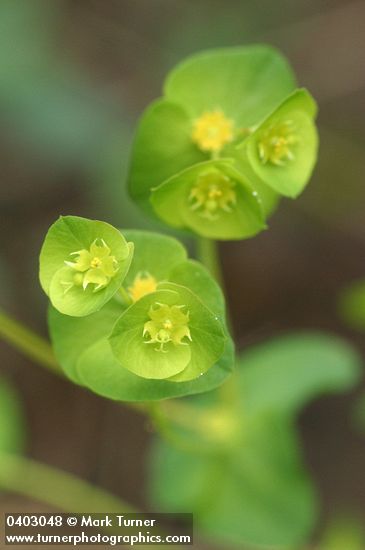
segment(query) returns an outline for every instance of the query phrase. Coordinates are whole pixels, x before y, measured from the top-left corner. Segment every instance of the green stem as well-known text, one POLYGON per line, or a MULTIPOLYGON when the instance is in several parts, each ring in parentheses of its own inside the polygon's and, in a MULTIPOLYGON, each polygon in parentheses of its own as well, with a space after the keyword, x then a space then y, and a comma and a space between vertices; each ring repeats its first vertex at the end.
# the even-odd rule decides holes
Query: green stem
POLYGON ((217 411, 216 407, 208 410, 201 410, 192 405, 179 401, 168 400, 163 402, 156 402, 150 405, 150 411, 151 419, 159 434, 176 447, 185 452, 191 452, 195 454, 204 454, 212 451, 212 444, 215 440, 209 441, 204 437, 207 433, 214 436, 216 426, 214 421, 217 411), (186 435, 186 429, 188 434, 192 433, 199 437, 192 439, 190 435, 186 435))
POLYGON ((87 512, 94 513, 107 511, 111 513, 118 513, 122 511, 128 513, 136 512, 131 506, 103 490, 95 487, 71 474, 59 470, 50 466, 17 455, 0 453, 0 487, 4 489, 48 504, 66 512, 78 513, 87 512))
MULTIPOLYGON (((196 237, 196 254, 199 261, 204 265, 219 284, 224 294, 226 295, 224 280, 221 268, 221 264, 216 241, 202 237, 196 237)), ((228 328, 230 333, 233 334, 232 322, 229 310, 227 307, 226 319, 228 328)))
MULTIPOLYGON (((218 283, 226 297, 224 281, 222 273, 220 260, 217 248, 217 244, 216 241, 202 237, 197 237, 196 242, 197 257, 203 265, 207 268, 218 283)), ((231 376, 219 389, 220 401, 223 403, 230 402, 230 400, 237 399, 234 376, 231 376)), ((229 332, 233 335, 233 326, 229 310, 227 306, 226 315, 226 321, 229 332)))
POLYGON ((56 374, 62 375, 61 369, 59 367, 55 358, 51 347, 47 341, 19 323, 1 309, 0 310, 0 336, 7 342, 15 347, 25 355, 44 367, 56 374))
POLYGON ((192 452, 196 454, 218 454, 223 451, 235 441, 238 431, 238 425, 236 416, 230 403, 226 403, 222 398, 220 402, 208 408, 201 408, 180 401, 169 401, 157 403, 151 415, 160 432, 169 441, 177 447, 186 452, 192 452))
MULTIPOLYGON (((135 513, 140 512, 121 499, 71 474, 55 468, 15 454, 0 453, 0 488, 47 504, 67 513, 79 514, 88 513, 135 513)), ((178 550, 182 546, 155 545, 156 550, 171 548, 178 550)), ((147 546, 133 545, 135 550, 144 550, 147 546)), ((111 531, 106 531, 109 535, 111 531)))
POLYGON ((223 287, 223 279, 219 257, 216 241, 207 238, 201 237, 197 237, 196 246, 197 256, 199 260, 210 272, 212 276, 216 279, 219 284, 223 287))

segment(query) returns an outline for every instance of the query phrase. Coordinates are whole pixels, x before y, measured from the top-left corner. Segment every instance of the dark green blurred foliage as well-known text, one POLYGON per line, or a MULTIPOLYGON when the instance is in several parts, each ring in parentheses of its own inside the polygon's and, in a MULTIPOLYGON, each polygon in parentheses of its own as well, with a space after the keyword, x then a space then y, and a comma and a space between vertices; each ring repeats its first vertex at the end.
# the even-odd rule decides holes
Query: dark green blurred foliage
MULTIPOLYGON (((93 83, 90 75, 67 52, 61 51, 58 41, 62 33, 63 16, 62 3, 43 0, 4 0, 0 6, 0 108, 3 114, 2 132, 13 146, 25 148, 36 161, 50 166, 52 177, 48 185, 54 184, 58 174, 67 174, 74 169, 80 174, 77 186, 87 186, 90 199, 100 213, 107 212, 121 225, 135 224, 135 213, 122 186, 130 138, 130 115, 127 116, 121 102, 104 88, 93 83)), ((1 194, 7 200, 7 184, 1 194)))
POLYGON ((101 137, 106 135, 112 127, 116 130, 114 118, 117 111, 116 106, 108 105, 107 98, 93 91, 86 78, 70 60, 57 50, 55 39, 60 20, 59 3, 34 0, 27 2, 20 0, 5 0, 0 7, 0 23, 1 45, 0 52, 1 76, 0 99, 11 131, 37 152, 47 157, 50 155, 54 162, 63 163, 75 161, 90 164, 100 150, 101 137))
POLYGON ((339 312, 344 321, 352 327, 363 332, 365 329, 365 279, 353 283, 343 290, 339 298, 339 312))
MULTIPOLYGON (((155 506, 183 511, 193 510, 197 526, 211 538, 238 544, 278 545, 282 547, 305 544, 318 518, 318 504, 315 491, 308 475, 303 467, 295 425, 296 417, 301 408, 318 394, 341 391, 351 388, 358 380, 360 373, 360 359, 348 345, 332 336, 304 333, 285 337, 261 345, 243 354, 238 365, 240 371, 230 387, 228 383, 226 407, 220 409, 216 432, 208 429, 198 437, 188 433, 185 446, 191 437, 196 449, 188 452, 163 442, 157 442, 152 453, 152 476, 151 493, 155 506)), ((218 396, 214 393, 195 400, 199 407, 210 407, 218 396)))
MULTIPOLYGON (((344 322, 352 328, 358 331, 363 335, 365 331, 365 279, 360 279, 343 289, 339 296, 338 305, 339 314, 344 322)), ((352 417, 355 428, 362 434, 365 435, 365 396, 364 394, 358 397, 353 406, 352 417)))
POLYGON ((336 516, 326 530, 320 545, 319 550, 362 550, 365 546, 365 532, 364 527, 361 522, 361 520, 344 515, 340 516, 336 516))
POLYGON ((365 395, 361 395, 355 402, 353 408, 353 417, 352 417, 355 428, 359 431, 359 433, 365 436, 365 395))
POLYGON ((25 433, 25 424, 23 416, 23 410, 17 393, 9 383, 2 378, 0 381, 0 469, 1 467, 1 453, 10 453, 22 451, 24 447, 25 433))

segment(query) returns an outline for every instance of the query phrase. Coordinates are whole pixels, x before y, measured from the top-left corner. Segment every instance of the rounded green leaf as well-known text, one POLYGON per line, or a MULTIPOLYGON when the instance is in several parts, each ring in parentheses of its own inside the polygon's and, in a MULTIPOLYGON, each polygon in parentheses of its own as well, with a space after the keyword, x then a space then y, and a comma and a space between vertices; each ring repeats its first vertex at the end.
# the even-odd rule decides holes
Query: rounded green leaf
POLYGON ((0 452, 17 452, 21 451, 24 445, 25 431, 23 413, 19 399, 12 387, 2 378, 0 381, 0 452))
POLYGON ((215 428, 199 430, 199 421, 192 425, 191 430, 176 428, 178 437, 184 436, 189 453, 159 440, 154 446, 151 465, 151 491, 154 505, 161 510, 173 509, 180 512, 193 512, 195 522, 202 532, 225 545, 232 542, 240 546, 252 544, 295 548, 302 545, 308 538, 317 518, 318 510, 316 496, 311 482, 303 466, 294 426, 295 416, 308 401, 320 393, 346 390, 357 382, 360 372, 360 359, 351 347, 337 337, 313 333, 305 333, 286 336, 255 347, 242 355, 227 399, 223 404, 217 392, 194 399, 191 403, 198 413, 229 420, 230 429, 219 423, 215 428), (218 455, 215 447, 205 445, 215 434, 220 445, 218 455), (196 454, 190 449, 195 445, 197 449, 196 454))
POLYGON ((144 112, 138 126, 134 140, 128 181, 129 191, 132 198, 138 202, 146 209, 151 211, 151 206, 149 202, 150 190, 181 170, 205 159, 205 155, 196 148, 191 140, 191 121, 185 110, 178 105, 164 100, 157 100, 144 112))
POLYGON ((198 117, 207 111, 221 109, 225 115, 234 120, 236 126, 246 128, 256 124, 271 112, 295 87, 295 79, 291 69, 284 57, 272 47, 263 45, 248 46, 209 50, 194 55, 185 60, 172 70, 167 79, 164 88, 165 95, 168 99, 181 105, 192 118, 198 117))
MULTIPOLYGON (((125 309, 122 303, 116 300, 110 300, 102 309, 87 316, 83 317, 73 317, 62 314, 50 305, 48 312, 48 323, 52 345, 54 351, 57 359, 67 376, 76 383, 81 383, 76 368, 76 364, 81 354, 99 340, 106 337, 110 334, 115 323, 125 309)), ((101 373, 103 370, 103 361, 99 366, 101 373)))
POLYGON ((270 409, 282 412, 295 412, 311 399, 323 393, 342 391, 352 387, 358 381, 361 371, 361 362, 359 356, 350 345, 335 336, 318 333, 308 333, 304 333, 285 336, 260 345, 248 350, 240 356, 239 363, 242 374, 242 386, 245 397, 245 408, 253 412, 270 409))
POLYGON ((151 198, 152 204, 158 216, 174 227, 182 227, 187 228, 202 236, 219 240, 236 239, 246 238, 255 235, 266 227, 263 216, 262 206, 256 191, 252 187, 249 181, 242 176, 233 166, 232 162, 226 159, 200 163, 174 176, 158 187, 153 190, 151 198))
POLYGON ((90 220, 74 216, 66 216, 58 219, 50 228, 45 239, 40 255, 40 280, 42 287, 50 299, 54 307, 64 314, 74 316, 83 316, 88 315, 100 309, 117 291, 121 285, 129 268, 133 254, 133 244, 127 242, 118 230, 104 222, 90 220))
POLYGON ((187 288, 171 283, 163 283, 157 286, 157 291, 143 297, 125 311, 118 320, 110 337, 110 343, 114 354, 123 367, 142 377, 161 379, 169 378, 174 381, 184 381, 196 378, 211 368, 223 353, 225 342, 223 328, 218 318, 187 288))
MULTIPOLYGON (((77 371, 80 382, 94 392, 107 398, 119 401, 154 401, 208 392, 222 384, 232 371, 234 360, 233 346, 231 340, 227 340, 224 353, 217 363, 203 375, 191 381, 177 383, 166 380, 148 379, 138 376, 123 368, 113 354, 108 339, 104 338, 88 348, 79 358, 77 362, 77 371)), ((79 323, 85 319, 78 319, 79 323)))
POLYGON ((295 198, 303 189, 309 180, 317 158, 318 142, 317 132, 313 119, 316 113, 316 108, 314 100, 306 90, 298 90, 292 94, 267 118, 257 128, 252 135, 242 143, 242 153, 247 155, 253 169, 257 175, 266 184, 282 195, 295 198))

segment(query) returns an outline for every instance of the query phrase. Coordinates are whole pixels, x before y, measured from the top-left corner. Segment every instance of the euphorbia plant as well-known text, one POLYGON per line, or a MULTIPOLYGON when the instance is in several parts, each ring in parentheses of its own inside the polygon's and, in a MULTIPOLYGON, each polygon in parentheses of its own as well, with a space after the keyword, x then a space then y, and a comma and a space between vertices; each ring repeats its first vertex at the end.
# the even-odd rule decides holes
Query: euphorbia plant
POLYGON ((132 197, 148 211, 175 227, 187 228, 199 235, 221 240, 246 238, 254 235, 266 227, 266 219, 278 200, 278 195, 294 197, 300 193, 309 179, 317 155, 317 136, 314 121, 316 113, 315 101, 306 90, 297 90, 293 73, 284 58, 273 48, 261 45, 217 50, 198 54, 178 65, 167 77, 164 87, 164 97, 151 105, 143 115, 135 136, 129 180, 129 187, 132 197))
POLYGON ((238 359, 239 374, 218 391, 206 393, 220 386, 232 373, 235 364, 234 347, 226 319, 224 295, 219 285, 219 267, 214 240, 246 239, 262 231, 281 196, 296 198, 308 182, 316 160, 318 141, 315 124, 316 104, 307 90, 297 88, 289 63, 275 50, 263 45, 210 51, 193 56, 176 67, 167 77, 162 98, 153 103, 142 116, 133 144, 129 180, 130 195, 145 211, 177 229, 184 229, 197 238, 199 261, 188 259, 187 250, 177 239, 151 232, 114 228, 105 222, 64 215, 50 227, 40 254, 40 282, 50 299, 49 326, 54 353, 65 374, 74 382, 112 400, 145 402, 157 426, 183 449, 158 444, 153 459, 153 492, 156 502, 196 513, 198 524, 211 535, 241 543, 292 545, 304 540, 314 521, 316 497, 299 461, 292 418, 302 404, 318 391, 348 387, 357 379, 357 358, 339 341, 311 334, 280 341, 238 359), (191 404, 171 402, 158 406, 158 401, 205 392, 191 404), (283 510, 291 520, 278 523, 276 508, 283 510), (233 519, 241 506, 246 520, 233 519), (213 479, 218 492, 207 491, 213 479), (301 503, 299 510, 292 507, 297 498, 301 503), (267 481, 268 501, 262 479, 267 481), (191 488, 191 474, 196 481, 191 488))

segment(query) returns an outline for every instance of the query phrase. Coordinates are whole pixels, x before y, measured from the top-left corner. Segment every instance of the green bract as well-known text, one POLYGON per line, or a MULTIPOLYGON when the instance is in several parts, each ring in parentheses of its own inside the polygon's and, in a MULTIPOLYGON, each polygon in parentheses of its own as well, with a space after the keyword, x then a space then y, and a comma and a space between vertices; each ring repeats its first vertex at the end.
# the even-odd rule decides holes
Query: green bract
POLYGON ((152 190, 151 200, 157 214, 167 223, 172 226, 188 228, 203 236, 215 239, 228 239, 243 238, 254 235, 263 229, 266 225, 263 216, 263 209, 256 192, 247 179, 234 168, 233 161, 229 160, 213 160, 197 164, 170 178, 158 187, 152 190))
MULTIPOLYGON (((134 142, 129 179, 129 187, 132 197, 151 213, 156 214, 171 225, 188 228, 201 235, 222 239, 235 239, 249 237, 266 227, 262 217, 272 210, 275 197, 271 190, 265 189, 267 181, 249 161, 245 167, 237 147, 244 139, 251 140, 255 131, 295 89, 295 80, 287 63, 277 51, 267 46, 259 45, 215 50, 193 56, 176 67, 167 78, 164 88, 164 97, 151 105, 142 117, 134 142), (231 159, 231 164, 204 164, 218 158, 231 159), (178 215, 178 221, 171 216, 171 206, 173 202, 178 215)), ((296 119, 302 131, 302 118, 298 115, 296 119)), ((275 181, 271 188, 278 190, 275 181)), ((308 178, 308 172, 301 177, 308 178)))
POLYGON ((127 242, 118 230, 106 223, 73 216, 66 216, 58 219, 50 228, 45 239, 40 255, 40 281, 43 289, 49 297, 54 307, 64 314, 74 316, 84 316, 99 310, 119 289, 129 268, 133 254, 133 245, 127 242))
POLYGON ((173 381, 187 381, 198 377, 212 367, 223 354, 225 343, 223 328, 218 318, 189 290, 182 286, 170 283, 165 283, 158 286, 156 291, 142 298, 125 312, 116 323, 110 338, 113 353, 123 367, 144 378, 169 379, 173 381))
POLYGON ((132 264, 124 282, 124 287, 131 300, 131 305, 121 300, 111 300, 98 312, 83 318, 74 318, 60 314, 54 308, 50 309, 49 321, 52 340, 57 358, 68 376, 77 382, 104 396, 118 400, 138 401, 153 400, 191 394, 209 390, 221 384, 233 368, 233 345, 226 330, 224 298, 218 286, 205 269, 197 262, 188 260, 185 249, 179 242, 172 238, 142 231, 123 231, 126 238, 135 244, 135 252, 132 264))
POLYGON ((316 128, 313 121, 317 111, 316 105, 310 94, 305 90, 298 90, 291 95, 271 114, 261 123, 251 136, 246 139, 238 149, 246 153, 253 169, 261 180, 280 194, 291 197, 295 197, 301 192, 308 181, 314 166, 317 156, 318 140, 316 128))

